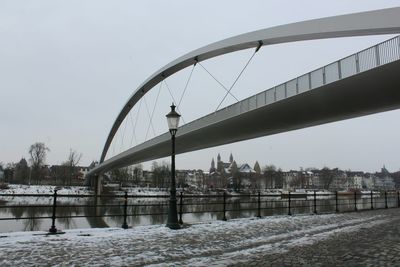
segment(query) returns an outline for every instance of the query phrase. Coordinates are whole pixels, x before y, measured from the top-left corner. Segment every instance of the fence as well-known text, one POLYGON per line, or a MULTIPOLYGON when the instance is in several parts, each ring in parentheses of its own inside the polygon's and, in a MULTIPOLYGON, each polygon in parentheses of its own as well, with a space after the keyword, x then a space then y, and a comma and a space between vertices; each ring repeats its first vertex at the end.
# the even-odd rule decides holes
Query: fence
MULTIPOLYGON (((312 214, 355 211, 370 209, 374 209, 400 207, 400 191, 394 191, 348 192, 322 193, 312 192, 279 194, 263 194, 259 192, 255 194, 236 194, 232 195, 225 192, 217 194, 199 195, 194 195, 179 193, 178 198, 178 209, 179 223, 184 224, 184 217, 193 214, 213 214, 219 219, 225 221, 229 219, 243 217, 259 217, 281 214, 291 215, 296 214, 312 214)), ((0 205, 0 214, 3 209, 39 209, 47 216, 36 216, 2 217, 0 221, 9 220, 29 220, 50 219, 51 223, 49 233, 53 234, 57 233, 56 220, 68 218, 100 218, 113 217, 122 219, 122 228, 128 229, 128 218, 144 216, 161 216, 164 221, 168 211, 168 195, 150 195, 146 196, 123 194, 125 195, 104 195, 96 197, 95 195, 59 195, 56 190, 53 194, 0 194, 0 200, 4 197, 35 197, 49 202, 49 204, 39 205, 0 205), (79 200, 79 204, 64 203, 59 199, 72 199, 79 200), (84 197, 88 203, 80 204, 84 197), (89 212, 99 209, 104 212, 89 212), (105 213, 104 209, 109 209, 105 213)))

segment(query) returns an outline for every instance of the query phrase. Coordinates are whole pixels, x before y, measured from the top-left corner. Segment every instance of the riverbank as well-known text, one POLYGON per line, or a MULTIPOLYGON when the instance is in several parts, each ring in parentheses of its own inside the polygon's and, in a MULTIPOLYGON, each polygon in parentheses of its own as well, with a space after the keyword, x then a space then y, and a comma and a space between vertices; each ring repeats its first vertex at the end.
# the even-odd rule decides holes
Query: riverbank
POLYGON ((12 184, 8 184, 8 189, 0 189, 0 194, 53 194, 55 189, 58 189, 58 194, 79 195, 90 194, 93 192, 87 188, 89 187, 79 186, 64 186, 42 185, 32 185, 12 184))
POLYGON ((218 221, 189 225, 185 228, 177 231, 170 230, 163 225, 141 226, 125 230, 119 228, 67 230, 65 234, 51 236, 41 232, 22 232, 2 234, 0 240, 0 266, 66 265, 95 266, 225 266, 243 265, 262 266, 320 265, 324 266, 338 263, 342 265, 363 266, 369 263, 373 265, 392 265, 400 261, 400 209, 387 209, 354 213, 298 216, 275 216, 258 219, 239 219, 226 222, 218 221))
MULTIPOLYGON (((53 194, 56 188, 58 194, 63 195, 89 195, 93 194, 93 190, 88 187, 82 186, 64 186, 42 185, 32 185, 12 184, 8 184, 6 189, 0 189, 0 194, 12 194, 21 195, 25 194, 29 195, 44 194, 53 194)), ((123 187, 123 188, 114 190, 111 188, 106 192, 110 192, 122 194, 126 191, 131 195, 139 195, 143 196, 154 195, 169 195, 169 189, 148 188, 126 187, 128 188, 123 187)))

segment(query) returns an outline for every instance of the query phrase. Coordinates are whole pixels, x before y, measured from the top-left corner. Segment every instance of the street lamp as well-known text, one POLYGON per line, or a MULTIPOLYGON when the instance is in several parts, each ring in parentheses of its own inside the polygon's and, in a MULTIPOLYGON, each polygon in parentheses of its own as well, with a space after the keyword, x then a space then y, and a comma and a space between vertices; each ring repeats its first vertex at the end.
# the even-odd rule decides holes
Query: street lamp
POLYGON ((172 145, 171 162, 171 177, 170 192, 169 207, 167 225, 165 225, 171 229, 180 229, 180 226, 178 222, 177 205, 176 194, 175 171, 175 137, 179 123, 179 119, 182 116, 175 111, 175 106, 173 103, 171 106, 171 111, 166 115, 169 129, 171 136, 172 145))

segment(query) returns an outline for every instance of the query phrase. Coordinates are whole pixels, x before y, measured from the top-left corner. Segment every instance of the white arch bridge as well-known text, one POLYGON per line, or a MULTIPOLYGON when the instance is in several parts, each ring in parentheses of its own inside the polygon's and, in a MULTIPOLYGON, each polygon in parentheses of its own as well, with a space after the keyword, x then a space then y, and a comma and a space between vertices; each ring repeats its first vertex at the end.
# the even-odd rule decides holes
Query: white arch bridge
MULTIPOLYGON (((400 108, 400 38, 398 36, 301 76, 230 105, 184 125, 179 128, 176 138, 176 150, 177 154, 249 139, 336 121, 400 108)), ((87 183, 92 178, 96 182, 102 174, 110 170, 170 155, 170 136, 167 132, 105 160, 112 141, 125 118, 142 97, 157 84, 175 73, 189 66, 214 57, 244 49, 256 48, 256 53, 261 46, 290 42, 328 38, 400 33, 400 7, 331 17, 294 23, 256 31, 240 35, 217 42, 191 52, 179 58, 160 69, 140 85, 124 106, 113 124, 103 149, 99 164, 87 174, 87 183)))

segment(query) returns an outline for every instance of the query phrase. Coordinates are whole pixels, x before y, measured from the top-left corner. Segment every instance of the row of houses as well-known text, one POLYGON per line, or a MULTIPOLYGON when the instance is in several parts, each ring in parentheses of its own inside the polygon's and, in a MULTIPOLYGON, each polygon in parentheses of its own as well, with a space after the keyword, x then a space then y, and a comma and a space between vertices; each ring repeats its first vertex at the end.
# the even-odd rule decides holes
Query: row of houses
POLYGON ((380 172, 372 173, 367 173, 360 171, 344 171, 337 168, 333 169, 324 168, 320 170, 316 169, 306 170, 296 170, 284 171, 273 169, 261 171, 257 161, 252 169, 248 163, 240 164, 236 164, 231 153, 228 162, 223 162, 219 153, 217 159, 217 165, 212 158, 209 172, 205 174, 206 184, 208 188, 221 188, 258 189, 262 189, 266 188, 275 189, 293 190, 298 189, 316 189, 339 190, 392 190, 400 187, 400 172, 392 174, 383 166, 380 172))
MULTIPOLYGON (((257 161, 252 168, 248 163, 237 164, 231 154, 228 162, 222 161, 221 156, 218 154, 216 163, 213 158, 208 173, 201 170, 176 170, 176 182, 178 187, 187 187, 196 188, 201 190, 216 189, 266 189, 264 188, 289 190, 304 189, 350 190, 389 190, 400 188, 400 171, 398 174, 398 178, 396 181, 394 175, 389 173, 384 165, 380 172, 372 173, 366 173, 359 171, 343 171, 337 168, 333 169, 326 168, 322 169, 281 171, 273 168, 262 171, 257 161)), ((142 171, 139 181, 144 181, 138 185, 140 186, 159 187, 157 175, 151 171, 142 171)), ((169 173, 162 182, 163 187, 169 187, 169 173)))
MULTIPOLYGON (((304 189, 353 190, 389 190, 400 188, 400 172, 391 174, 384 165, 380 172, 372 173, 366 173, 359 171, 345 171, 338 169, 327 169, 297 170, 283 171, 274 169, 261 171, 259 164, 255 163, 253 168, 247 163, 237 164, 231 153, 228 162, 223 162, 218 154, 216 164, 213 158, 208 172, 199 169, 195 170, 176 170, 176 182, 178 187, 203 190, 214 189, 266 189, 264 188, 289 190, 304 189)), ((14 183, 37 184, 82 184, 86 173, 95 165, 94 161, 89 167, 60 165, 43 166, 41 172, 41 180, 37 181, 32 178, 31 169, 24 158, 12 168, 3 169, 0 165, 0 181, 14 183)), ((156 170, 150 171, 132 166, 127 168, 128 174, 123 182, 129 186, 169 188, 170 184, 170 174, 168 166, 161 172, 156 170)), ((110 177, 109 182, 117 181, 119 177, 110 177)))
POLYGON ((345 171, 337 169, 338 168, 327 171, 323 169, 322 170, 296 171, 283 172, 283 189, 293 190, 300 188, 322 189, 337 190, 392 190, 397 188, 400 186, 396 182, 392 174, 389 173, 384 165, 380 172, 372 173, 366 173, 358 171, 345 171))

